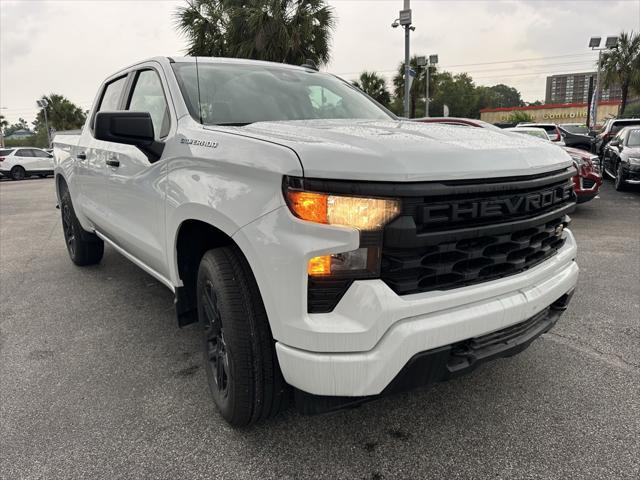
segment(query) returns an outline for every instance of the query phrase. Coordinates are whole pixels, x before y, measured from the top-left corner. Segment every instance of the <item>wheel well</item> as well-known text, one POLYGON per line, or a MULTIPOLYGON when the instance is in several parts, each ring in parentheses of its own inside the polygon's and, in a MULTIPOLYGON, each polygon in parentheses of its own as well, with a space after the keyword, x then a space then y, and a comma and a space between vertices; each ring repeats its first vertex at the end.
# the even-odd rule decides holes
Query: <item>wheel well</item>
POLYGON ((59 197, 61 197, 66 190, 68 189, 67 184, 63 176, 59 174, 56 177, 56 185, 59 197))
POLYGON ((211 249, 235 243, 229 236, 217 228, 205 222, 197 220, 188 220, 181 223, 176 242, 176 256, 179 276, 183 283, 183 287, 176 288, 176 310, 179 326, 184 326, 197 321, 197 306, 196 287, 199 264, 204 254, 211 249))

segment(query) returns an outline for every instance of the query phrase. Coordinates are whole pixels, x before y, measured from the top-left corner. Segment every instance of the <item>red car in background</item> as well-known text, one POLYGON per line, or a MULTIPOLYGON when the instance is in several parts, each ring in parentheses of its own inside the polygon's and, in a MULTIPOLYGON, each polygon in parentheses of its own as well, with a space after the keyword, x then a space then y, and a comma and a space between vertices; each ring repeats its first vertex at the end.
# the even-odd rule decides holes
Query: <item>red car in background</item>
MULTIPOLYGON (((576 174, 573 178, 574 190, 576 194, 578 203, 583 203, 592 199, 598 195, 602 180, 601 174, 599 171, 599 162, 597 156, 584 150, 563 146, 558 146, 568 152, 573 160, 576 174)), ((470 127, 487 128, 501 130, 499 127, 480 120, 463 118, 447 117, 430 117, 426 118, 419 118, 414 120, 423 123, 440 123, 470 127)))
POLYGON ((451 125, 469 126, 483 128, 487 128, 491 129, 502 130, 500 128, 494 125, 484 121, 476 119, 461 118, 455 117, 423 117, 421 118, 416 118, 412 120, 422 123, 443 123, 451 125))
POLYGON ((598 156, 582 150, 569 147, 561 147, 569 153, 573 160, 577 173, 573 178, 574 190, 576 194, 578 203, 583 203, 592 199, 597 195, 602 184, 602 177, 599 171, 599 161, 598 156))

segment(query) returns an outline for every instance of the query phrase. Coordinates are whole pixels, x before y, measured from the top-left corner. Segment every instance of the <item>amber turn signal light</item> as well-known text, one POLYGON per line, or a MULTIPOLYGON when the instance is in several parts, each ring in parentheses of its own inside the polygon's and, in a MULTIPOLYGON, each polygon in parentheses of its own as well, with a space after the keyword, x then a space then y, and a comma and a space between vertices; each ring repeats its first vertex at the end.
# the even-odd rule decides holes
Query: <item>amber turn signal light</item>
POLYGON ((311 276, 331 275, 331 255, 326 255, 324 256, 319 256, 311 258, 308 263, 308 274, 311 276))

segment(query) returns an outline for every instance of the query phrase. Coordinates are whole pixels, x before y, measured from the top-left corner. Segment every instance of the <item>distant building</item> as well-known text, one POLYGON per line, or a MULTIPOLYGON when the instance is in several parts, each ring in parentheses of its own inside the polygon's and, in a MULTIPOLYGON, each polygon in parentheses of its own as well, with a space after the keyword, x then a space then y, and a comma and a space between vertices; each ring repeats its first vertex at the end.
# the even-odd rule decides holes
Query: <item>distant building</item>
POLYGON ((14 131, 12 134, 5 137, 5 140, 19 140, 31 137, 36 134, 28 129, 21 129, 14 131))
MULTIPOLYGON (((545 103, 549 104, 572 103, 588 103, 589 78, 593 78, 594 89, 597 75, 596 71, 579 73, 561 74, 548 76, 546 82, 546 88, 545 103)), ((601 101, 620 100, 621 96, 621 90, 619 85, 613 85, 609 88, 604 88, 603 80, 601 75, 601 101)))
MULTIPOLYGON (((541 123, 580 123, 585 124, 587 115, 587 102, 575 102, 577 103, 555 104, 541 105, 520 107, 498 108, 489 108, 480 110, 481 120, 491 123, 508 123, 510 114, 515 111, 525 111, 531 116, 534 122, 541 123)), ((616 100, 610 101, 599 101, 597 113, 597 124, 601 124, 608 118, 616 117, 620 102, 616 100)))

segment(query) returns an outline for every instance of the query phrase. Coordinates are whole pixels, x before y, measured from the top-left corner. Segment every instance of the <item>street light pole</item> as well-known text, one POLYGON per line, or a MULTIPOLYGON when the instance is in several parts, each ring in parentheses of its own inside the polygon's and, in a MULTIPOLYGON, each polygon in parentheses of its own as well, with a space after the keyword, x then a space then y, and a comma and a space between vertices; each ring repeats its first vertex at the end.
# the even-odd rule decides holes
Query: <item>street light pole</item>
POLYGON ((43 98, 42 100, 37 100, 37 105, 43 109, 43 113, 44 117, 46 132, 47 132, 48 148, 51 148, 51 138, 50 131, 48 125, 48 121, 46 107, 47 109, 48 104, 47 100, 43 98))
MULTIPOLYGON (((5 147, 4 138, 4 130, 2 126, 0 126, 0 147, 4 148, 5 147)), ((8 107, 0 107, 3 111, 5 109, 8 107)))
MULTIPOLYGON (((597 120, 598 103, 600 96, 600 80, 601 74, 602 52, 608 50, 617 48, 618 38, 617 36, 608 36, 606 39, 604 48, 600 48, 601 41, 601 37, 590 37, 589 47, 593 50, 599 50, 596 77, 596 82, 592 110, 592 114, 589 118, 591 124, 595 127, 597 120)), ((588 124, 589 129, 593 127, 588 124)))
POLYGON ((599 102, 600 92, 601 58, 603 49, 599 49, 597 69, 596 77, 595 94, 595 99, 594 104, 592 109, 593 113, 593 118, 590 120, 595 127, 597 120, 598 100, 599 102))
POLYGON ((429 118, 429 62, 427 59, 427 63, 425 66, 425 85, 426 83, 425 92, 425 117, 429 118))
POLYGON ((410 74, 410 32, 416 29, 411 25, 412 21, 412 12, 410 8, 410 0, 404 0, 404 8, 399 13, 399 17, 391 24, 392 28, 403 27, 405 31, 405 51, 404 74, 404 96, 403 103, 404 117, 409 118, 409 103, 410 97, 409 92, 411 83, 410 74))
MULTIPOLYGON (((405 33, 405 67, 404 78, 405 82, 404 95, 404 116, 408 119, 410 114, 409 107, 410 94, 409 90, 410 58, 410 32, 409 25, 404 25, 405 33)), ((410 4, 410 0, 404 0, 404 10, 410 9, 409 2, 410 4)))

